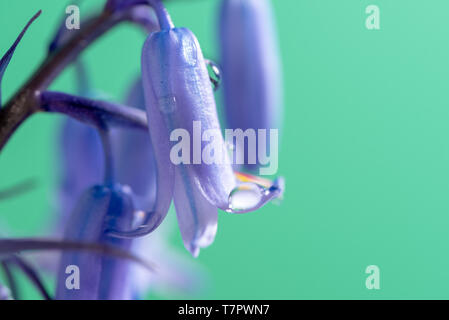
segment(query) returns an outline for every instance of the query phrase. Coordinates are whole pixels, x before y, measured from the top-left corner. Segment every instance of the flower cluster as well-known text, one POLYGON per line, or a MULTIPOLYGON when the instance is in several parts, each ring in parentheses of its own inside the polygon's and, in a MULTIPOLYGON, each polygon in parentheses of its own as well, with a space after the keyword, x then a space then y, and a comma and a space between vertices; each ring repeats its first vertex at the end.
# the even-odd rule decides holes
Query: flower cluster
MULTIPOLYGON (((56 299, 124 299, 139 298, 142 293, 139 283, 145 282, 141 274, 158 278, 168 267, 150 254, 155 251, 152 234, 157 234, 173 202, 179 227, 185 247, 196 258, 201 249, 212 244, 216 235, 219 210, 237 214, 255 211, 274 199, 282 197, 284 186, 282 177, 271 180, 253 175, 265 163, 259 159, 252 163, 232 164, 231 158, 243 147, 237 142, 224 139, 213 92, 223 86, 224 123, 227 128, 245 132, 249 129, 268 131, 279 129, 282 115, 281 104, 280 66, 273 21, 269 0, 222 0, 218 37, 221 55, 221 66, 205 58, 197 38, 188 28, 176 28, 161 0, 108 0, 101 14, 85 22, 79 31, 70 31, 61 26, 51 43, 47 60, 20 92, 0 110, 0 121, 7 123, 0 132, 0 149, 24 119, 37 112, 54 112, 68 116, 61 129, 59 150, 61 167, 61 182, 58 188, 58 210, 53 235, 61 236, 63 241, 20 239, 4 244, 9 257, 22 258, 17 252, 22 250, 57 249, 63 252, 56 271, 57 277, 56 299), (142 49, 141 71, 123 104, 102 100, 89 84, 87 72, 78 57, 85 47, 121 21, 130 21, 142 27, 148 35, 142 49), (49 84, 69 63, 75 63, 79 82, 78 95, 47 91, 49 84), (201 141, 188 145, 188 150, 177 148, 178 138, 172 134, 177 130, 193 136, 199 123, 201 132, 214 132, 201 141), (67 276, 67 266, 76 266, 83 274, 79 283, 67 276), (220 158, 226 161, 197 161, 195 150, 199 150, 210 159, 220 158), (149 269, 145 273, 132 271, 131 259, 149 269), (180 153, 190 161, 173 162, 173 155, 180 153), (136 256, 152 260, 152 265, 136 256)), ((0 82, 17 46, 32 22, 39 16, 39 12, 28 24, 0 62, 0 82)), ((259 155, 273 151, 271 134, 269 140, 265 135, 254 151, 259 155)), ((0 297, 9 297, 9 291, 0 286, 0 297)), ((251 148, 243 151, 245 159, 251 158, 251 148)), ((34 281, 48 297, 40 281, 34 281)))

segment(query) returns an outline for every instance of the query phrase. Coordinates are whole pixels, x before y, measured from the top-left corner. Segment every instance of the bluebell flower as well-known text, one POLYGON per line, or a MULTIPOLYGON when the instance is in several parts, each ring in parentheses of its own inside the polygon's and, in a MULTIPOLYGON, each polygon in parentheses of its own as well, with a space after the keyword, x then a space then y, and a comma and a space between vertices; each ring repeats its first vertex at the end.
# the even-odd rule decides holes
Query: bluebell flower
MULTIPOLYGON (((157 261, 158 269, 156 273, 151 273, 136 264, 131 267, 129 284, 132 288, 133 295, 137 298, 141 297, 150 290, 160 292, 168 290, 185 293, 192 293, 199 289, 205 278, 198 273, 199 266, 181 256, 175 248, 170 247, 167 240, 169 236, 168 234, 172 227, 169 220, 163 225, 146 237, 133 239, 132 246, 132 251, 144 258, 157 261)), ((131 187, 136 208, 150 210, 154 205, 157 187, 156 182, 156 165, 153 148, 148 131, 136 130, 122 130, 118 129, 113 132, 115 179, 119 182, 131 187)), ((146 109, 142 81, 140 77, 132 86, 126 99, 126 105, 142 110, 146 109)))
MULTIPOLYGON (((136 229, 133 225, 135 210, 127 207, 131 213, 126 223, 111 224, 107 222, 109 215, 120 213, 108 211, 109 206, 98 208, 105 196, 88 191, 87 196, 83 196, 73 215, 81 215, 72 225, 94 225, 99 229, 83 234, 72 234, 67 229, 66 236, 70 239, 92 241, 100 239, 112 240, 115 235, 119 244, 129 246, 121 237, 135 237, 145 235, 155 230, 163 222, 173 199, 183 240, 187 249, 196 257, 200 249, 213 243, 217 229, 218 209, 233 213, 252 212, 283 193, 282 180, 270 181, 235 173, 227 155, 227 148, 222 136, 216 109, 213 91, 206 65, 199 43, 191 31, 184 28, 175 28, 161 1, 149 0, 157 15, 161 31, 151 33, 145 43, 142 53, 142 79, 148 123, 149 136, 134 132, 121 133, 116 140, 118 147, 118 164, 114 170, 113 179, 108 180, 104 188, 119 199, 129 199, 140 207, 149 207, 146 214, 139 210, 142 215, 142 222, 136 229), (189 151, 188 162, 174 163, 171 156, 176 144, 172 134, 177 130, 184 130, 190 137, 195 136, 196 124, 200 125, 199 133, 214 132, 207 142, 203 140, 195 147, 195 142, 189 151), (221 158, 220 162, 195 159, 195 148, 199 147, 201 156, 210 146, 213 141, 214 150, 207 155, 221 158), (122 180, 136 190, 133 198, 132 192, 125 193, 120 184, 111 184, 115 179, 122 180), (85 210, 95 212, 93 208, 100 210, 97 216, 83 216, 85 210), (136 152, 129 146, 138 142, 142 150, 136 152), (146 200, 139 202, 139 197, 146 200), (149 151, 146 155, 141 151, 149 151)), ((106 133, 108 121, 134 128, 143 128, 141 113, 106 103, 72 96, 60 93, 40 92, 41 110, 48 111, 56 110, 99 127, 106 133)), ((78 190, 93 181, 86 182, 81 173, 74 178, 82 180, 72 188, 78 190)), ((99 173, 100 164, 88 178, 92 178, 99 173)), ((124 2, 113 2, 120 6, 124 2)), ((66 153, 74 152, 71 147, 66 153)), ((93 153, 95 158, 99 159, 98 154, 93 153)), ((86 170, 89 165, 81 169, 86 170)))
MULTIPOLYGON (((137 207, 141 210, 150 210, 154 204, 156 193, 156 165, 154 151, 148 131, 136 130, 127 130, 117 129, 112 132, 112 141, 114 152, 114 175, 117 182, 131 187, 137 207)), ((140 78, 133 84, 126 99, 127 106, 141 110, 145 110, 142 82, 140 78)))
POLYGON ((186 295, 190 297, 199 293, 207 287, 209 282, 208 271, 198 261, 190 259, 176 248, 169 243, 175 222, 171 217, 167 217, 162 225, 149 235, 144 237, 133 239, 132 251, 144 259, 157 262, 157 268, 156 272, 150 272, 136 263, 131 265, 130 274, 131 279, 129 283, 132 289, 135 298, 140 298, 151 292, 159 294, 157 295, 172 293, 186 295))
MULTIPOLYGON (((154 274, 136 264, 131 265, 132 270, 126 274, 128 282, 124 283, 123 291, 127 293, 127 298, 140 298, 148 291, 150 287, 154 290, 167 287, 171 290, 190 292, 194 291, 202 281, 196 269, 179 256, 173 248, 169 248, 166 242, 167 227, 154 232, 151 236, 139 239, 133 239, 129 249, 139 256, 149 260, 157 259, 158 267, 158 272, 154 274)), ((104 168, 101 142, 95 128, 72 119, 65 123, 63 136, 61 145, 64 181, 73 181, 67 186, 64 182, 60 187, 59 200, 63 215, 58 218, 58 226, 66 226, 68 222, 64 215, 73 211, 68 208, 73 207, 77 200, 73 195, 79 195, 89 187, 101 181, 103 177, 104 168)), ((113 129, 111 133, 111 142, 113 150, 114 180, 122 185, 126 185, 135 205, 134 219, 138 220, 144 208, 151 208, 154 203, 156 187, 155 175, 156 171, 153 151, 148 131, 136 130, 113 129)), ((139 78, 132 87, 126 100, 126 104, 130 107, 138 109, 144 109, 144 102, 142 82, 139 78)), ((85 76, 81 83, 89 83, 85 76)), ((92 95, 85 91, 81 90, 84 95, 92 95)), ((85 234, 84 239, 89 239, 89 235, 85 234)), ((77 68, 78 73, 83 69, 77 68)), ((92 215, 92 219, 97 219, 92 215)))
MULTIPOLYGON (((118 184, 110 187, 102 186, 95 186, 88 189, 81 197, 67 224, 64 236, 65 241, 82 241, 103 244, 126 250, 130 249, 132 240, 112 237, 104 232, 110 228, 125 227, 131 228, 135 217, 134 206, 130 190, 118 184)), ((119 259, 108 257, 104 257, 89 253, 81 253, 63 252, 58 273, 58 280, 56 294, 56 299, 108 300, 128 299, 132 297, 127 285, 129 262, 119 259), (69 290, 66 286, 66 267, 72 265, 78 266, 80 273, 80 290, 69 290)))
POLYGON ((58 211, 57 226, 65 226, 68 216, 74 208, 77 200, 88 187, 101 183, 104 173, 104 159, 102 146, 100 137, 96 129, 73 119, 64 119, 59 140, 59 154, 61 155, 60 168, 60 176, 61 182, 58 188, 58 211))
MULTIPOLYGON (((281 129, 282 107, 281 74, 279 51, 270 0, 222 0, 220 11, 220 33, 219 40, 221 55, 221 64, 222 70, 226 123, 229 129, 255 129, 281 129)), ((260 159, 250 164, 246 153, 244 167, 252 172, 261 166, 260 159)), ((269 136, 266 143, 269 150, 269 136)))
MULTIPOLYGON (((217 114, 213 91, 205 61, 197 39, 190 30, 183 28, 175 28, 166 12, 157 11, 162 31, 151 33, 144 45, 142 53, 142 75, 150 136, 154 147, 157 167, 156 182, 157 186, 156 199, 153 210, 148 214, 142 226, 132 231, 119 230, 111 231, 118 236, 130 237, 148 234, 158 227, 165 217, 173 198, 183 240, 186 247, 194 256, 198 256, 200 248, 208 246, 213 242, 217 229, 218 209, 241 213, 254 210, 281 194, 281 190, 275 184, 266 189, 251 183, 240 185, 227 157, 225 143, 220 133, 212 138, 215 146, 214 152, 219 152, 223 161, 218 162, 188 164, 182 163, 175 165, 170 157, 171 149, 174 145, 171 135, 174 130, 183 129, 193 137, 196 123, 200 123, 203 131, 221 132, 217 114), (236 210, 232 203, 240 199, 245 206, 236 210), (250 197, 240 197, 245 194, 250 197)), ((208 143, 203 141, 199 147, 203 150, 207 147, 208 143)))

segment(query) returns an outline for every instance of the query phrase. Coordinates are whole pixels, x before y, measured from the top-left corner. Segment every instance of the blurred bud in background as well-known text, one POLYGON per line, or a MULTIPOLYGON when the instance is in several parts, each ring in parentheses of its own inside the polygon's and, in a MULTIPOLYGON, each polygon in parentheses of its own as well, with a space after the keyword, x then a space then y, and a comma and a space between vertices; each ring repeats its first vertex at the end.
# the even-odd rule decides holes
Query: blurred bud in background
MULTIPOLYGON (((226 124, 228 129, 255 129, 281 129, 282 115, 282 99, 281 66, 275 24, 270 0, 222 0, 220 11, 219 34, 222 70, 226 124)), ((258 160, 256 164, 249 164, 246 160, 244 168, 253 172, 261 166, 258 160)), ((267 151, 271 143, 267 132, 267 151)), ((245 149, 245 158, 248 159, 248 153, 245 149)), ((238 145, 235 147, 244 148, 244 146, 238 145)))

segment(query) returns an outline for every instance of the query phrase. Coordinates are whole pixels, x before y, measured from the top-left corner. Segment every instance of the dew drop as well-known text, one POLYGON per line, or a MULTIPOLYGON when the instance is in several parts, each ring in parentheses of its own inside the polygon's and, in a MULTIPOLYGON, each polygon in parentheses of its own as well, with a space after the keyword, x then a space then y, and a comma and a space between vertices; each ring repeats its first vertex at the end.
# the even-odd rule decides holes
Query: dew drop
POLYGON ((221 82, 221 75, 222 73, 220 67, 215 62, 206 59, 205 61, 207 65, 208 69, 209 75, 210 80, 214 87, 214 91, 216 91, 220 88, 221 82))
POLYGON ((173 113, 176 109, 177 105, 176 97, 174 96, 167 96, 159 99, 158 103, 160 111, 165 114, 173 113))
POLYGON ((256 184, 252 183, 244 183, 235 188, 230 194, 229 199, 229 212, 240 213, 247 212, 258 207, 264 198, 264 194, 265 190, 256 184))

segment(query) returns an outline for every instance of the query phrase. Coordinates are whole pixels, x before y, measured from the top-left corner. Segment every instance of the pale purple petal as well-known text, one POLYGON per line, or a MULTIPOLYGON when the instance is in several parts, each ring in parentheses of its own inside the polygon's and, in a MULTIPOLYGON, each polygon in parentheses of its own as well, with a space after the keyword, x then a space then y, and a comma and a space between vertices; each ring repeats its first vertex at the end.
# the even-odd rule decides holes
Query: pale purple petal
MULTIPOLYGON (((156 183, 156 175, 157 171, 154 151, 148 131, 136 130, 122 130, 118 129, 113 132, 114 153, 115 165, 115 177, 119 183, 130 186, 134 195, 138 209, 149 211, 153 210, 157 192, 156 183)), ((131 89, 125 104, 141 110, 145 110, 145 103, 142 82, 139 78, 131 89)))
POLYGON ((217 208, 211 204, 206 200, 196 186, 192 184, 192 180, 184 164, 176 167, 174 198, 174 202, 179 226, 185 247, 196 258, 199 254, 200 248, 204 248, 213 243, 217 230, 217 221, 218 217, 217 208))
MULTIPOLYGON (((152 141, 155 148, 164 147, 163 161, 169 162, 169 147, 175 144, 169 142, 169 134, 176 129, 186 129, 193 138, 194 121, 201 124, 200 139, 203 132, 210 130, 221 132, 216 109, 212 86, 210 82, 206 64, 196 37, 187 29, 180 28, 162 31, 151 35, 146 42, 143 52, 143 73, 150 75, 144 85, 147 103, 149 122, 154 121, 154 125, 150 124, 150 132, 158 132, 159 141, 152 141)), ((189 165, 187 170, 192 172, 191 176, 194 177, 194 182, 208 200, 217 207, 224 209, 228 208, 228 198, 230 193, 235 186, 235 177, 227 159, 227 154, 223 152, 220 164, 205 164, 201 159, 201 152, 209 142, 201 141, 199 155, 192 144, 192 154, 196 154, 198 159, 192 158, 193 165, 189 165)), ((215 145, 225 151, 223 138, 220 134, 215 145)))
MULTIPOLYGON (((281 72, 279 52, 271 5, 269 0, 223 0, 221 6, 220 29, 220 45, 223 75, 223 85, 227 126, 231 129, 240 129, 244 130, 251 129, 281 129, 282 105, 281 72)), ((259 167, 260 163, 254 164, 248 164, 247 151, 245 149, 245 167, 253 171, 259 167)))
MULTIPOLYGON (((114 238, 104 233, 108 228, 123 228, 130 229, 134 218, 134 210, 131 197, 125 190, 117 186, 112 189, 98 186, 91 188, 82 196, 78 205, 71 216, 64 235, 66 240, 94 242, 113 246, 125 250, 130 250, 131 240, 114 238)), ((57 299, 131 299, 131 292, 125 290, 129 265, 127 261, 85 253, 73 253, 67 252, 62 255, 60 266, 58 273, 57 299), (79 267, 81 273, 79 290, 68 290, 65 285, 66 276, 65 271, 68 265, 75 265, 79 267)))
POLYGON ((86 189, 101 182, 104 174, 103 152, 100 138, 96 129, 92 127, 75 120, 69 118, 64 121, 62 128, 62 134, 60 140, 60 153, 62 157, 61 166, 61 181, 59 191, 59 213, 58 226, 65 226, 68 216, 74 208, 77 200, 86 189))
POLYGON ((209 280, 206 269, 205 271, 197 261, 191 259, 182 252, 170 246, 167 240, 171 237, 171 231, 176 223, 174 216, 168 216, 160 227, 148 236, 133 240, 133 252, 145 259, 157 261, 158 267, 156 273, 152 273, 134 263, 130 269, 131 279, 129 285, 133 288, 134 296, 140 298, 150 292, 157 292, 159 295, 164 294, 171 296, 174 294, 180 294, 192 296, 199 293, 208 286, 209 280))
POLYGON ((7 287, 3 286, 0 282, 0 300, 11 300, 11 296, 10 291, 7 287))

